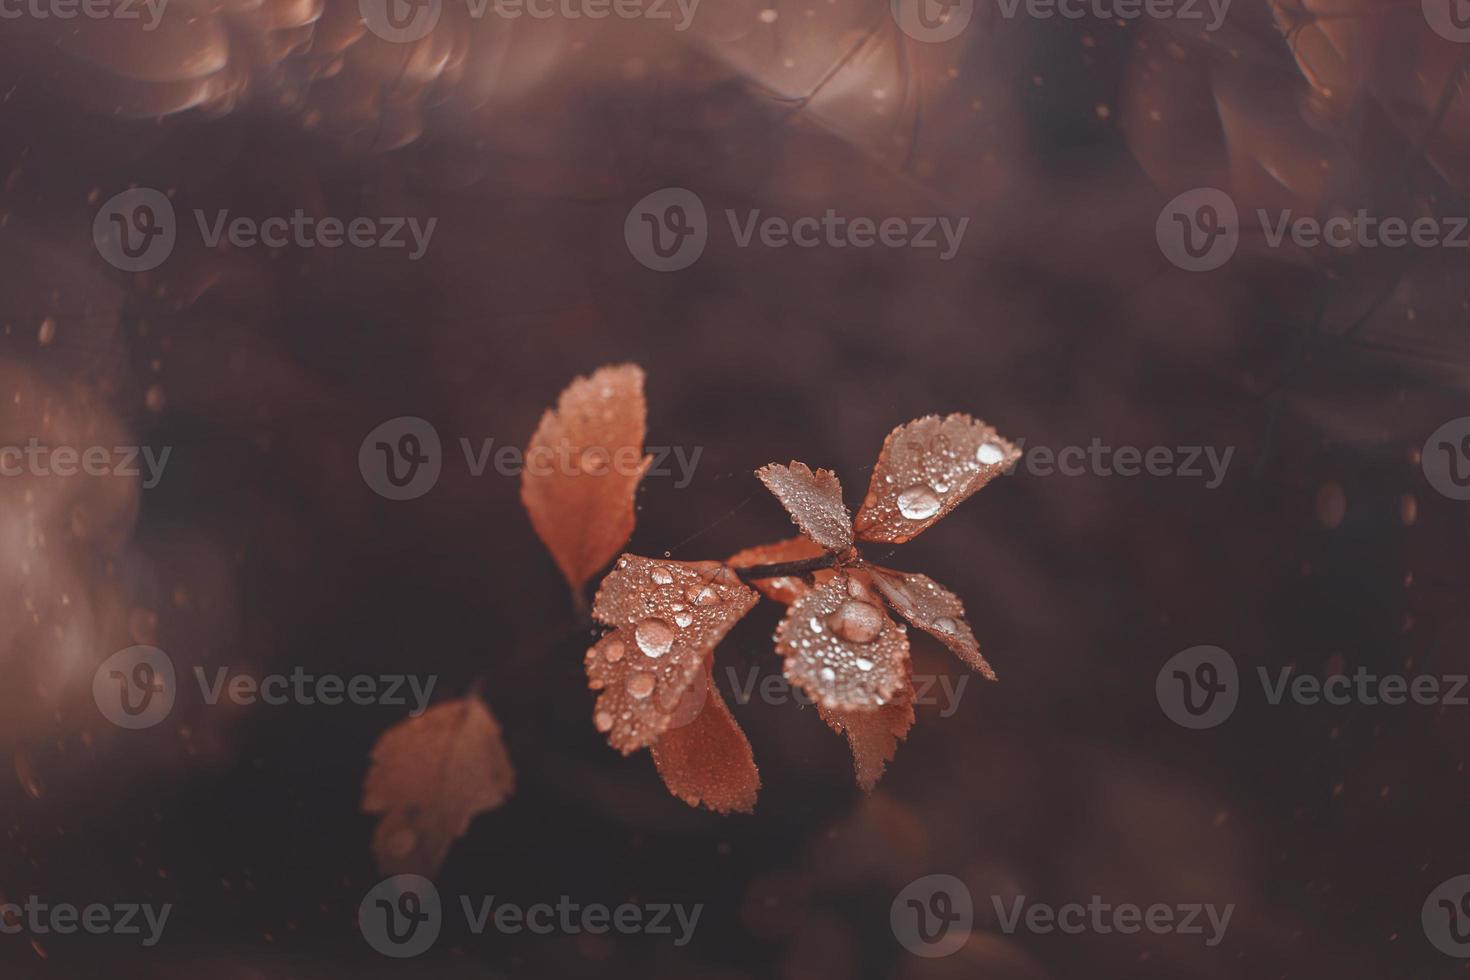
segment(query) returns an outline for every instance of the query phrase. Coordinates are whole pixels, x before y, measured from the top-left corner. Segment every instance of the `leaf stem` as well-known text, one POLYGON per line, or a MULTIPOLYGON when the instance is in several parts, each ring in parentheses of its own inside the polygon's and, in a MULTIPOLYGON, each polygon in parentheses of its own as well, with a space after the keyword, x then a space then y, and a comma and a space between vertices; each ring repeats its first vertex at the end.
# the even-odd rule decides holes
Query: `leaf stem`
POLYGON ((834 567, 842 556, 840 552, 828 552, 822 555, 812 558, 786 562, 737 567, 731 568, 743 582, 782 577, 795 577, 804 576, 815 571, 834 567))

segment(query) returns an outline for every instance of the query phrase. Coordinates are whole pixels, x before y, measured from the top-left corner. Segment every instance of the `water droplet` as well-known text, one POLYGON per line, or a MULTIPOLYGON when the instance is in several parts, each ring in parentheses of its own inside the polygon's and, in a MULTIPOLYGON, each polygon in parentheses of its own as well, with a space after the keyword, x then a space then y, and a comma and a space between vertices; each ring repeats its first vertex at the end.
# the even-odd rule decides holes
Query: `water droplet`
POLYGON ((855 661, 855 666, 861 671, 866 672, 871 671, 874 665, 872 661, 864 658, 857 658, 855 661))
POLYGON ((848 599, 828 618, 828 623, 836 636, 848 642, 867 643, 876 639, 883 629, 884 616, 880 609, 870 603, 855 599, 848 599))
POLYGON ((598 711, 594 718, 594 723, 597 730, 604 733, 609 731, 613 726, 614 719, 611 714, 605 711, 598 711))
POLYGON ((813 633, 820 633, 824 631, 824 628, 820 618, 814 616, 809 619, 809 626, 813 633))
POLYGON ((674 620, 677 626, 681 628, 687 628, 692 624, 693 618, 691 613, 681 610, 674 615, 674 620))
POLYGON ((934 620, 933 625, 939 631, 946 634, 953 635, 958 632, 958 626, 955 620, 949 617, 941 617, 934 620))
POLYGON ((623 658, 625 651, 625 645, 621 640, 615 639, 608 642, 603 649, 603 654, 606 660, 610 663, 615 663, 623 658))
POLYGON ((823 667, 820 671, 820 676, 822 680, 829 682, 834 681, 836 675, 834 669, 830 667, 823 667))
POLYGON ((646 672, 639 672, 631 675, 626 681, 626 689, 629 695, 637 699, 645 699, 652 693, 656 685, 656 679, 653 674, 646 672))
POLYGON ((713 589, 707 586, 691 587, 687 594, 690 600, 699 605, 710 605, 718 602, 718 597, 713 589))
POLYGON ((642 621, 635 627, 635 641, 644 654, 652 658, 661 657, 671 649, 675 638, 674 630, 667 622, 657 618, 650 618, 642 621))
POLYGON ((659 566, 654 568, 649 575, 655 584, 662 585, 667 585, 673 583, 673 577, 671 573, 667 568, 659 566))
POLYGON ((916 485, 901 492, 898 497, 898 509, 903 516, 911 520, 924 520, 934 516, 941 508, 941 502, 932 488, 922 485, 916 485))
POLYGON ((999 464, 1004 458, 1004 451, 996 444, 987 442, 981 444, 976 453, 977 462, 987 466, 999 464))

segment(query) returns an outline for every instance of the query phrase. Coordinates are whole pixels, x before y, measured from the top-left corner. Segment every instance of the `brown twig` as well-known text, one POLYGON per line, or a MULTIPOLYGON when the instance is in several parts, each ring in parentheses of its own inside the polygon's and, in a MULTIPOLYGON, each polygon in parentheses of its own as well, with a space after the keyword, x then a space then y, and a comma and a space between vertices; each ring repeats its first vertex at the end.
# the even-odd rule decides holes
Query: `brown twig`
POLYGON ((843 556, 840 552, 828 552, 817 557, 793 561, 731 568, 743 582, 782 577, 800 577, 818 570, 833 568, 843 556))

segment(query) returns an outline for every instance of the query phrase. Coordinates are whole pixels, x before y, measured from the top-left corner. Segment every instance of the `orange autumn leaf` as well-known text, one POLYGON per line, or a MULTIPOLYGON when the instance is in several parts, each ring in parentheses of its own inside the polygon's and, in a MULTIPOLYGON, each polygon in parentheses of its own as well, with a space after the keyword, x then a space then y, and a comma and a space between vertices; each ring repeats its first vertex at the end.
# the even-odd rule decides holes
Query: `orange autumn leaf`
POLYGON ((877 566, 869 566, 875 587, 893 609, 912 625, 933 635, 959 657, 989 680, 997 680, 996 674, 984 657, 965 617, 964 606, 959 598, 933 580, 921 574, 899 572, 877 566))
POLYGON ((690 722, 667 730, 652 745, 651 752, 659 774, 672 793, 691 806, 703 805, 716 813, 752 812, 761 783, 749 742, 714 685, 713 678, 707 676, 704 683, 686 693, 686 699, 700 701, 698 712, 690 722))
POLYGON ((600 691, 593 716, 596 729, 606 734, 611 745, 626 754, 649 745, 670 728, 686 691, 707 672, 713 649, 734 624, 759 601, 759 595, 718 562, 682 562, 623 555, 601 584, 592 607, 595 620, 614 629, 586 652, 585 664, 591 689, 600 691))
POLYGON ((383 732, 373 750, 371 767, 364 782, 363 813, 382 815, 371 844, 380 870, 385 874, 414 873, 429 876, 437 872, 454 840, 463 835, 475 814, 498 807, 514 790, 514 771, 502 741, 500 727, 484 702, 472 694, 460 699, 442 703, 383 732))
POLYGON ((853 544, 852 520, 843 501, 841 484, 831 471, 819 469, 814 473, 806 464, 793 461, 787 466, 773 463, 756 471, 756 475, 781 502, 806 537, 827 550, 842 551, 853 544))
POLYGON ((589 377, 575 379, 560 395, 556 409, 545 412, 526 449, 520 496, 537 533, 578 597, 585 582, 612 559, 633 533, 635 491, 653 458, 643 453, 646 423, 643 370, 633 364, 603 367, 589 377))
POLYGON ((902 544, 928 528, 1020 458, 1020 451, 992 428, 961 413, 942 418, 930 415, 894 429, 885 440, 865 498, 853 524, 859 540, 902 544))
POLYGON ((876 710, 861 710, 847 711, 817 706, 819 714, 832 729, 846 736, 852 752, 858 785, 865 792, 871 792, 896 754, 898 743, 905 739, 915 720, 914 702, 915 692, 910 678, 905 688, 892 701, 876 710))
POLYGON ((785 658, 785 678, 802 688, 821 705, 844 710, 877 708, 892 700, 908 683, 909 646, 904 630, 890 618, 860 572, 840 572, 830 581, 795 600, 778 628, 775 640, 777 652, 785 658))

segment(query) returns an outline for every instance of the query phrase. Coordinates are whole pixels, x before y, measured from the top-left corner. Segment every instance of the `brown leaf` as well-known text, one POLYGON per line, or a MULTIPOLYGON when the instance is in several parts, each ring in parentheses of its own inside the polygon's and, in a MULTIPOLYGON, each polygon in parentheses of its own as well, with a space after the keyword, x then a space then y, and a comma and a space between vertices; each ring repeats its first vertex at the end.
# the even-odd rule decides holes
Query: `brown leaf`
MULTIPOLYGON (((825 553, 825 549, 805 536, 799 536, 768 544, 744 549, 727 559, 726 564, 733 568, 790 562, 818 557, 825 553)), ((769 598, 788 605, 811 588, 801 577, 782 576, 751 582, 754 587, 769 598)), ((835 574, 827 568, 812 574, 818 583, 829 580, 835 574)))
POLYGON ((989 680, 997 680, 996 674, 984 657, 965 617, 965 610, 960 599, 933 580, 921 574, 900 572, 877 566, 868 566, 873 576, 873 585, 888 601, 891 606, 912 625, 932 634, 968 664, 989 680))
POLYGON ((712 676, 705 675, 706 684, 690 689, 685 700, 699 699, 700 709, 691 722, 665 731, 652 746, 651 752, 660 776, 673 794, 691 806, 702 805, 718 813, 753 811, 760 786, 760 778, 749 742, 714 685, 712 676))
POLYGON ((934 523, 1020 458, 1021 452, 988 426, 965 415, 957 414, 941 419, 930 415, 894 429, 887 437, 874 470, 865 500, 853 524, 860 540, 905 543, 934 523))
POLYGON ((600 690, 593 722, 624 755, 651 744, 670 727, 686 692, 708 669, 712 650, 734 624, 757 603, 759 596, 719 562, 681 562, 624 555, 603 581, 593 603, 594 618, 615 629, 587 651, 585 663, 591 689, 600 690))
POLYGON ((831 471, 819 469, 815 473, 804 463, 793 461, 787 466, 773 463, 756 471, 756 475, 781 502, 803 533, 827 550, 842 551, 852 546, 852 519, 843 501, 841 483, 831 471))
POLYGON ((914 703, 915 693, 910 678, 906 686, 892 701, 876 710, 846 711, 818 706, 819 715, 833 730, 846 735, 852 752, 857 783, 864 792, 871 792, 883 774, 887 763, 893 759, 899 742, 904 740, 915 721, 914 703))
POLYGON ((363 813, 382 814, 371 845, 380 870, 385 874, 414 873, 431 876, 439 869, 453 841, 464 834, 474 814, 498 807, 514 790, 514 772, 502 741, 500 727, 485 704, 473 695, 438 705, 383 732, 374 748, 371 767, 364 782, 363 813))
POLYGON ((830 581, 795 600, 776 633, 776 652, 785 658, 785 677, 800 686, 822 706, 840 709, 875 709, 891 701, 906 685, 910 649, 904 630, 890 618, 860 572, 840 572, 830 581))
POLYGON ((577 595, 587 580, 608 563, 629 538, 634 528, 634 498, 637 487, 653 457, 643 455, 646 419, 642 368, 630 364, 601 368, 589 378, 577 378, 560 395, 556 411, 546 411, 526 450, 520 496, 536 531, 577 595))

